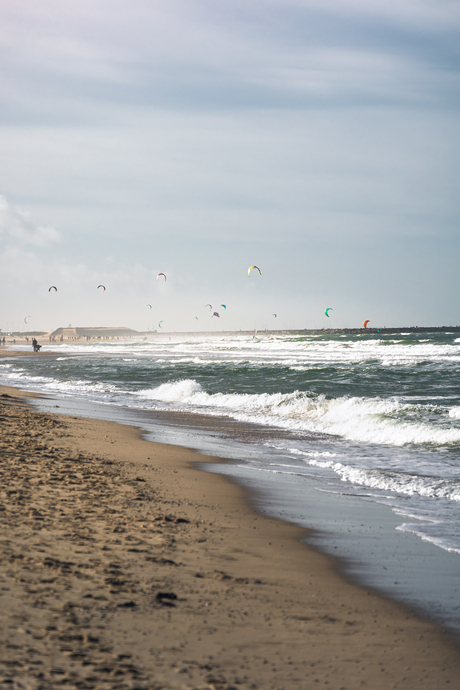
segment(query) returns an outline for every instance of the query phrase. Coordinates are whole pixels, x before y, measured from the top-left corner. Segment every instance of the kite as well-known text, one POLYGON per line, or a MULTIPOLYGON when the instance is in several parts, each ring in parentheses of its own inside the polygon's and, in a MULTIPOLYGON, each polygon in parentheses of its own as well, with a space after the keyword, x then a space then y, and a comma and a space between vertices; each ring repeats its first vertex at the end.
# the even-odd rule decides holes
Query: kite
POLYGON ((159 273, 156 278, 158 280, 160 276, 163 276, 165 280, 165 283, 167 279, 165 274, 163 273, 159 273))
POLYGON ((27 319, 30 318, 30 315, 29 315, 25 317, 24 316, 24 321, 27 325, 27 322, 28 324, 27 319))
POLYGON ((100 284, 97 289, 102 288, 103 288, 104 293, 106 291, 106 287, 104 285, 100 284))
POLYGON ((260 275, 261 275, 260 267, 259 269, 257 266, 253 265, 254 266, 250 266, 248 270, 248 277, 250 277, 251 272, 253 269, 257 269, 258 270, 260 275))
POLYGON ((150 304, 145 305, 150 308, 150 311, 152 309, 152 305, 150 304))
POLYGON ((225 309, 227 309, 227 306, 224 304, 219 305, 225 309))
POLYGON ((214 313, 213 311, 212 317, 215 317, 213 316, 220 318, 220 314, 219 313, 215 311, 214 313))
POLYGON ((274 312, 273 315, 276 319, 277 315, 276 312, 275 314, 274 312))
POLYGON ((53 288, 57 293, 57 287, 53 285, 49 288, 49 291, 50 293, 53 288))
POLYGON ((328 312, 331 310, 332 310, 332 308, 328 308, 325 310, 325 314, 328 318, 329 316, 328 312))
POLYGON ((363 322, 363 326, 366 330, 367 328, 367 324, 368 324, 370 320, 366 320, 363 322))
POLYGON ((195 316, 194 319, 198 320, 198 317, 195 316))
POLYGON ((210 304, 206 304, 205 307, 209 307, 212 312, 212 305, 210 304))
POLYGON ((164 321, 161 320, 158 324, 159 327, 162 328, 161 323, 164 321))

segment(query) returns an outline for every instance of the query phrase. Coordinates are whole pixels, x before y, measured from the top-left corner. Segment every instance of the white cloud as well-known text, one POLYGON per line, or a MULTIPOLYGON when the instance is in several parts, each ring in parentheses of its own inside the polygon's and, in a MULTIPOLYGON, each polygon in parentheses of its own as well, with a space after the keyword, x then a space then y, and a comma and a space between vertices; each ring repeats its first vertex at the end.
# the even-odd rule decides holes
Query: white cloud
POLYGON ((36 226, 31 218, 31 214, 9 204, 4 196, 0 196, 0 239, 5 246, 15 246, 32 245, 36 247, 49 247, 60 243, 60 236, 58 232, 54 227, 36 226))

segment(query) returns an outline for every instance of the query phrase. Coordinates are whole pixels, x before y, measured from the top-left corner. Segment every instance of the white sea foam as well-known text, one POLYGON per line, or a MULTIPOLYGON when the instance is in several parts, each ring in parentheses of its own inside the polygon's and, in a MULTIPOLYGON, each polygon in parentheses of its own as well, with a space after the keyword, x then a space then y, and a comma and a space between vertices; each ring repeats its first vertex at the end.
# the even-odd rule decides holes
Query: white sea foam
POLYGON ((290 449, 290 453, 296 455, 300 455, 303 457, 309 457, 313 458, 324 457, 328 457, 332 458, 337 456, 337 454, 326 451, 322 452, 318 451, 303 451, 294 447, 293 449, 290 449))
POLYGON ((275 424, 284 428, 337 435, 350 440, 399 446, 410 444, 424 444, 443 445, 460 442, 460 428, 443 428, 420 422, 404 421, 404 415, 416 409, 413 405, 404 404, 392 399, 345 397, 329 399, 322 395, 314 396, 296 391, 288 394, 276 393, 248 394, 222 393, 208 394, 197 381, 189 379, 163 384, 157 388, 138 391, 135 395, 148 400, 182 404, 197 411, 207 410, 212 413, 224 411, 239 420, 268 425, 275 424))
MULTIPOLYGON (((371 469, 349 465, 333 459, 326 459, 334 457, 334 453, 313 452, 294 450, 290 452, 301 457, 308 466, 330 470, 339 477, 342 481, 379 491, 403 494, 409 496, 420 496, 434 498, 441 498, 460 502, 460 481, 429 476, 414 475, 408 472, 400 472, 377 469, 371 469)), ((290 474, 291 465, 287 464, 278 466, 288 468, 290 474)), ((400 514, 409 515, 401 510, 400 514)))
POLYGON ((172 383, 165 383, 154 389, 142 390, 134 393, 134 395, 147 399, 153 400, 157 400, 170 403, 173 402, 191 402, 198 395, 206 395, 202 390, 200 384, 190 378, 172 383))
POLYGON ((272 366, 281 365, 306 368, 319 365, 353 363, 376 361, 387 367, 403 366, 408 367, 425 361, 452 364, 460 362, 460 338, 452 343, 436 343, 428 340, 412 342, 405 342, 397 340, 373 339, 364 338, 353 340, 347 338, 327 339, 320 337, 298 338, 281 336, 254 341, 247 336, 232 336, 227 338, 212 336, 187 336, 186 340, 172 334, 167 336, 153 335, 150 339, 139 341, 133 340, 120 343, 74 343, 53 345, 53 349, 62 353, 83 354, 126 354, 131 351, 138 357, 150 356, 159 357, 172 364, 175 360, 180 363, 207 361, 212 364, 223 363, 243 363, 256 366, 264 362, 272 366))
POLYGON ((460 501, 460 483, 455 483, 437 478, 416 476, 408 474, 375 470, 344 466, 336 462, 331 469, 340 476, 342 480, 370 488, 394 492, 410 496, 419 495, 417 496, 442 498, 454 501, 460 501))
POLYGON ((409 523, 405 523, 396 527, 396 531, 408 532, 417 535, 423 541, 430 543, 451 553, 455 553, 460 554, 460 549, 450 545, 448 541, 445 538, 428 534, 424 532, 416 525, 409 523))

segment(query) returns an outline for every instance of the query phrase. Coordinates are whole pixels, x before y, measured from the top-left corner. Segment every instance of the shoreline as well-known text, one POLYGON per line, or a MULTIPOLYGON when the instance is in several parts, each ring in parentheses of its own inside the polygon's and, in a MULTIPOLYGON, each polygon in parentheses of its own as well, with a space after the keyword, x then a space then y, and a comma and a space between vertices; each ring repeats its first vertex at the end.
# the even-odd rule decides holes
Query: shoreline
POLYGON ((373 688, 407 687, 434 688, 445 682, 458 683, 460 664, 457 644, 443 629, 365 587, 350 583, 340 574, 338 562, 302 542, 306 529, 255 513, 245 488, 218 473, 198 471, 197 465, 221 461, 184 448, 145 440, 138 429, 113 422, 37 412, 22 402, 34 394, 2 387, 0 401, 14 432, 1 435, 2 454, 8 461, 8 496, 1 501, 7 506, 2 544, 2 595, 13 602, 3 608, 8 657, 24 667, 28 639, 37 647, 37 666, 27 667, 25 678, 37 678, 48 664, 45 676, 51 688, 84 679, 85 687, 100 687, 104 674, 102 667, 111 668, 113 687, 131 687, 126 678, 131 674, 133 687, 151 688, 153 680, 163 688, 304 688, 316 681, 351 690, 362 685, 373 688), (19 500, 11 487, 20 477, 19 500), (27 506, 28 518, 16 522, 27 506), (89 671, 100 679, 91 682, 89 671))
POLYGON ((403 515, 394 511, 392 506, 341 490, 328 491, 319 478, 312 475, 305 481, 299 482, 288 475, 250 471, 251 459, 260 462, 262 456, 277 461, 275 452, 264 444, 275 432, 279 439, 290 438, 290 433, 225 417, 217 417, 179 412, 152 411, 109 406, 52 396, 34 400, 33 406, 40 411, 62 414, 129 424, 142 430, 145 438, 152 441, 193 450, 205 457, 205 461, 197 465, 200 469, 225 475, 243 486, 255 512, 292 523, 308 531, 304 541, 319 551, 337 559, 342 574, 353 583, 369 587, 383 596, 407 606, 423 618, 449 629, 458 644, 460 640, 458 586, 459 567, 458 555, 436 545, 410 530, 402 529, 403 515), (206 464, 206 456, 220 457, 219 464, 206 464))

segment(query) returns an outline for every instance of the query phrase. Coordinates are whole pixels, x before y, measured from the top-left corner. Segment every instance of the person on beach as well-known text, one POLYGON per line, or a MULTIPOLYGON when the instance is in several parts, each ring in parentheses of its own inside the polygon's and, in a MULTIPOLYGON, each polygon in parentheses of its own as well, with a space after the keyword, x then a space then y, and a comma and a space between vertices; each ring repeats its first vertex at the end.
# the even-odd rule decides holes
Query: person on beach
POLYGON ((39 352, 41 348, 41 345, 39 344, 38 343, 35 337, 34 337, 32 341, 33 349, 34 352, 39 352))

